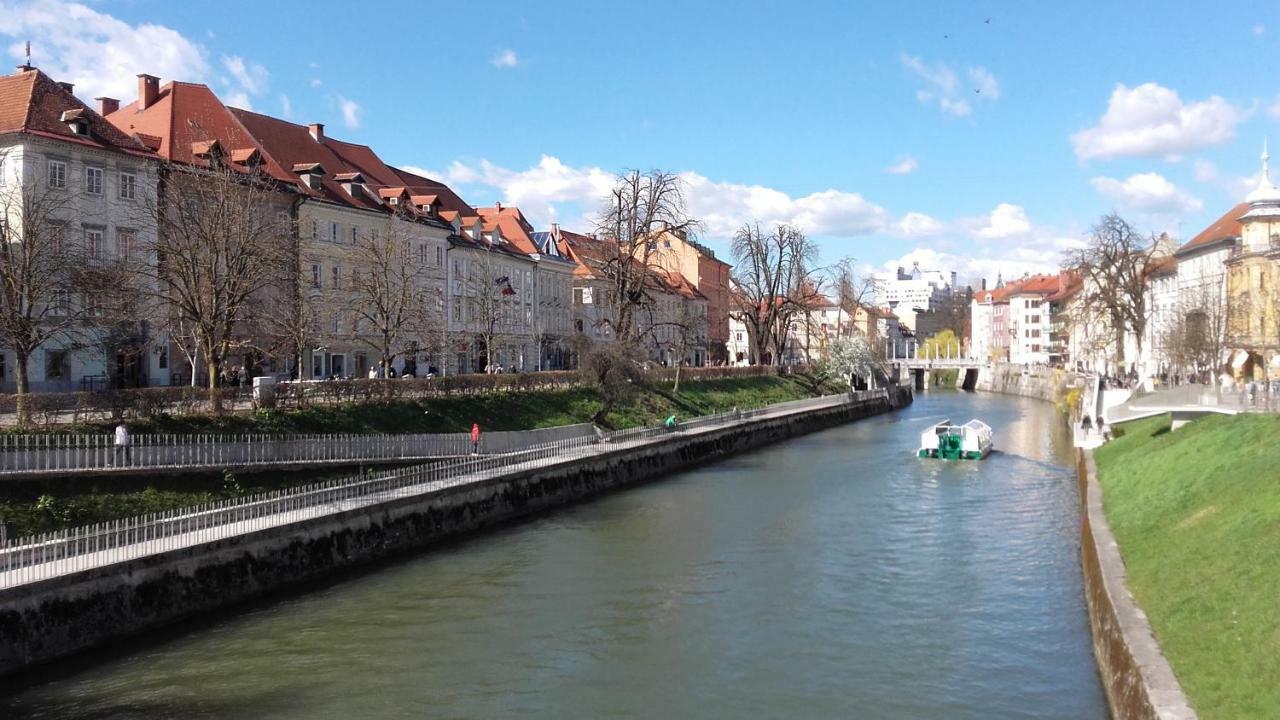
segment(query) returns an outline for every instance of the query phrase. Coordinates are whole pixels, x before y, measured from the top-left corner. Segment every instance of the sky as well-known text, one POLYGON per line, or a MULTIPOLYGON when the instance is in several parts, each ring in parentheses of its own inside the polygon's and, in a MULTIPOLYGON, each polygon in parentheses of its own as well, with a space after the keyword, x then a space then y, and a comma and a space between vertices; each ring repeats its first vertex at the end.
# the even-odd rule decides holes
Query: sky
POLYGON ((680 173, 703 240, 725 258, 733 232, 747 222, 796 224, 819 243, 825 262, 851 257, 870 271, 904 265, 958 272, 965 281, 1054 270, 1104 213, 1118 212, 1143 231, 1188 240, 1239 201, 1259 181, 1261 146, 1269 134, 1280 145, 1280 3, 1270 2, 884 2, 503 2, 389 5, 377 13, 351 2, 0 1, 0 50, 18 65, 30 40, 33 62, 58 80, 75 82, 78 97, 135 98, 137 73, 208 84, 228 103, 304 123, 323 122, 328 135, 372 146, 384 160, 445 180, 474 205, 517 204, 540 230, 555 222, 589 232, 593 213, 618 171, 658 169, 680 173))

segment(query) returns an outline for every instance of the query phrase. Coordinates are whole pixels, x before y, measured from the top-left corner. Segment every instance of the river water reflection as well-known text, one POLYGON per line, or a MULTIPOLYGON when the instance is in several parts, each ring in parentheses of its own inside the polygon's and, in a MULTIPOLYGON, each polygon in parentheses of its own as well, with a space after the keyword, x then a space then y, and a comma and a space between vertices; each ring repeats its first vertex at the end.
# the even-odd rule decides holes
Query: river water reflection
POLYGON ((1077 556, 1079 523, 1067 438, 1047 403, 1018 398, 945 392, 923 394, 911 408, 761 450, 488 534, 196 629, 72 676, 0 700, 0 717, 75 718, 483 718, 503 716, 554 718, 1104 718, 1107 712, 1090 651, 1077 556), (981 463, 946 463, 913 458, 922 427, 943 418, 982 418, 995 428, 997 453, 981 463))

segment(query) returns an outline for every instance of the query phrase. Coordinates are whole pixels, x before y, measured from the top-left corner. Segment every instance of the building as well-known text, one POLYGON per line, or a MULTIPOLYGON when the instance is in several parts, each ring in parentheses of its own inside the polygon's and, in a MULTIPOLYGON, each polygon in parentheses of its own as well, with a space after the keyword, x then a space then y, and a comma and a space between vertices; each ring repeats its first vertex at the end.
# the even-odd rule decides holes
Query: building
POLYGON ((1059 275, 1037 275, 1024 278, 1005 288, 1004 297, 1007 301, 1007 322, 1009 335, 1008 358, 1011 363, 1034 364, 1048 364, 1050 360, 1050 345, 1051 323, 1050 306, 1047 299, 1059 291, 1061 284, 1059 275))
POLYGON ((875 279, 876 302, 878 306, 891 310, 899 317, 902 325, 912 332, 916 332, 916 313, 938 309, 949 296, 956 285, 956 273, 947 274, 937 270, 922 270, 917 261, 909 272, 900 266, 895 273, 878 275, 875 279))
MULTIPOLYGON (((154 204, 158 158, 143 140, 121 131, 102 117, 113 108, 110 99, 100 98, 98 112, 76 99, 71 84, 57 82, 35 67, 21 66, 18 73, 0 78, 0 236, 6 244, 5 252, 21 256, 29 250, 46 280, 28 280, 0 309, 12 320, 25 317, 40 339, 23 364, 29 391, 66 391, 170 384, 171 360, 165 326, 141 314, 141 303, 130 308, 105 309, 112 304, 91 287, 57 287, 56 275, 149 261, 141 256, 154 241, 155 223, 147 206, 154 204), (73 260, 77 267, 58 267, 56 263, 73 260)), ((0 387, 12 392, 17 386, 19 349, 0 346, 0 387)))
POLYGON ((657 236, 656 245, 649 258, 651 264, 668 272, 681 275, 687 283, 707 300, 707 346, 710 357, 709 362, 717 364, 728 361, 729 317, 732 309, 731 280, 731 265, 716 258, 713 250, 691 239, 684 232, 664 231, 657 236))
POLYGON ((1231 351, 1230 370, 1238 379, 1249 380, 1271 378, 1280 372, 1280 233, 1280 191, 1269 178, 1269 156, 1265 147, 1261 156, 1262 172, 1258 187, 1247 196, 1248 209, 1239 219, 1241 226, 1240 242, 1226 262, 1228 310, 1227 343, 1231 351))

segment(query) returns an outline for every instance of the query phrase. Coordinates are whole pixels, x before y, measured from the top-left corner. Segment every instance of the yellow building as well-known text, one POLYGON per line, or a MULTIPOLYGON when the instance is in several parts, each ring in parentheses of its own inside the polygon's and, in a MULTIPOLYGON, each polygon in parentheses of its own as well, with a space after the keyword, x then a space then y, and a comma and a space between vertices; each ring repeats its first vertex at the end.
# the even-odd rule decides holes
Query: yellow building
POLYGON ((1230 365, 1237 378, 1246 380, 1280 376, 1280 357, 1276 354, 1280 346, 1280 265, 1280 191, 1269 178, 1268 156, 1265 144, 1262 156, 1262 174, 1259 185, 1246 199, 1249 209, 1240 219, 1242 227, 1240 244, 1226 262, 1228 302, 1227 346, 1231 351, 1230 365))

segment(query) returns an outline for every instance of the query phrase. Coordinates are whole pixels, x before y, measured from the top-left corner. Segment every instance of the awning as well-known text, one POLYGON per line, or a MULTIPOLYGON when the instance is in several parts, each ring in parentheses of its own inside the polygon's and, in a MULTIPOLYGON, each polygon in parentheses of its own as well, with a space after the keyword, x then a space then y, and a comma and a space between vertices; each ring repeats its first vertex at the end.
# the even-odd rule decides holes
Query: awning
POLYGON ((1232 356, 1231 365, 1232 369, 1240 369, 1249 358, 1249 352, 1242 350, 1235 350, 1232 356))

